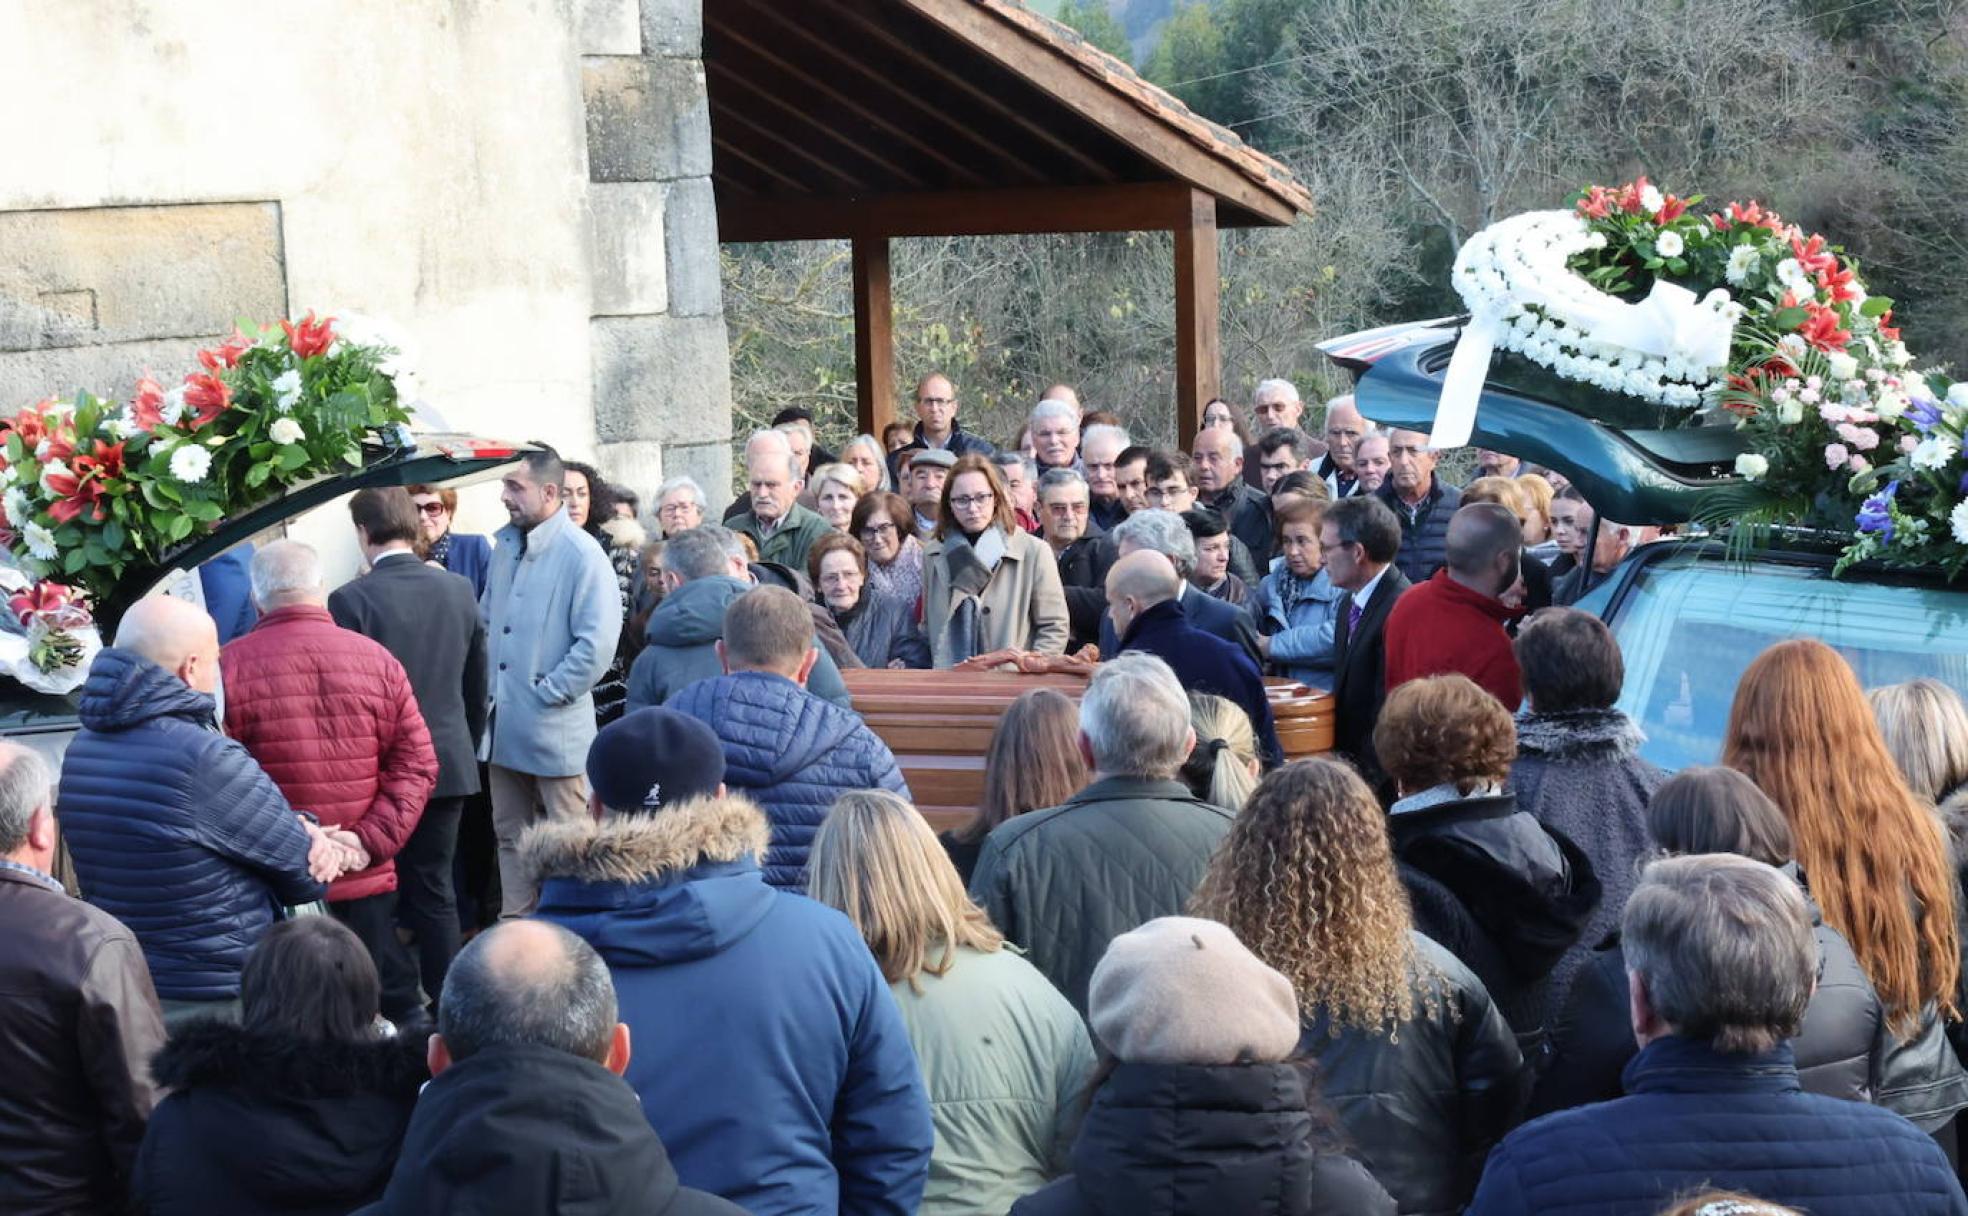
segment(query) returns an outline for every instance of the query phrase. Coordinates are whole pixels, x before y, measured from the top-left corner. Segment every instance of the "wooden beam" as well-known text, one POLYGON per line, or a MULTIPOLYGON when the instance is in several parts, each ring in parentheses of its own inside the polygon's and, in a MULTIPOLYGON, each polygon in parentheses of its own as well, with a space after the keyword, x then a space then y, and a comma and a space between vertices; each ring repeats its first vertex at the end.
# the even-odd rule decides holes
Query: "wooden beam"
MULTIPOLYGON (((714 125, 713 134, 714 156, 728 156, 747 165, 762 175, 796 191, 804 189, 804 183, 782 172, 769 163, 755 157, 734 141, 717 133, 714 125)), ((728 174, 720 171, 717 176, 721 179, 727 178, 728 174)))
POLYGON ((860 432, 880 437, 885 426, 895 418, 893 317, 890 269, 890 243, 886 237, 864 236, 853 239, 851 254, 855 324, 855 347, 857 415, 860 432))
POLYGON ((1174 257, 1176 318, 1177 440, 1185 445, 1200 429, 1203 407, 1217 394, 1220 376, 1220 272, 1215 197, 1204 190, 1191 190, 1188 220, 1175 228, 1174 257))
POLYGON ((775 127, 769 120, 753 117, 743 112, 733 102, 729 96, 713 112, 714 125, 724 127, 727 138, 748 131, 758 138, 777 146, 793 156, 810 164, 826 175, 846 184, 850 190, 868 190, 867 184, 824 155, 809 148, 791 135, 775 127))
POLYGON ((1297 218, 1298 209, 1174 126, 1152 116, 1122 90, 1094 78, 1083 66, 1047 48, 1035 48, 1034 39, 973 0, 896 0, 900 4, 1032 84, 1051 99, 1137 151, 1168 174, 1200 187, 1274 225, 1289 225, 1297 218))
POLYGON ((832 239, 857 236, 899 237, 1170 230, 1188 225, 1192 213, 1191 189, 1176 183, 1141 183, 1128 185, 855 195, 831 198, 800 194, 777 198, 766 196, 719 205, 719 240, 724 243, 832 239))
POLYGON ((854 157, 870 162, 902 182, 919 189, 928 184, 919 176, 867 147, 848 138, 836 127, 816 118, 810 109, 786 100, 746 75, 719 61, 705 60, 705 66, 711 85, 721 97, 721 103, 715 99, 712 106, 745 116, 736 98, 724 92, 718 82, 729 81, 728 86, 755 96, 780 114, 776 121, 798 130, 789 134, 797 144, 806 145, 816 142, 832 143, 854 157))

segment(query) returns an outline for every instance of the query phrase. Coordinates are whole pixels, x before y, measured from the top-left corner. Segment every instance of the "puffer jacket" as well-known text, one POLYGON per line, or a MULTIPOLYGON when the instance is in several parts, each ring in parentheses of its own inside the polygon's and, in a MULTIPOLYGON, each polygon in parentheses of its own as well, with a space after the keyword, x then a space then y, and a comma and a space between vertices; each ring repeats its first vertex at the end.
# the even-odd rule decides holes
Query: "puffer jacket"
POLYGON ((854 652, 866 667, 885 668, 897 660, 910 669, 927 669, 931 665, 928 644, 913 618, 914 607, 865 589, 861 599, 852 610, 832 614, 854 652))
POLYGON ((1375 492, 1397 517, 1402 529, 1402 538, 1395 564, 1410 581, 1418 585, 1430 579, 1446 563, 1446 540, 1449 522, 1461 504, 1461 490, 1444 483, 1439 476, 1432 476, 1430 490, 1420 503, 1411 508, 1399 499, 1390 477, 1375 492))
POLYGON ((1120 1063, 1097 1091, 1072 1155, 1073 1173, 1013 1205, 1012 1216, 1350 1216, 1394 1216, 1395 1202, 1361 1165, 1341 1152, 1336 1136, 1321 1125, 1324 1117, 1304 1065, 1287 1062, 1214 1066, 1120 1063))
POLYGON ((213 1019, 200 1019, 177 1029, 152 1067, 158 1084, 172 1091, 152 1115, 138 1160, 133 1196, 145 1216, 338 1216, 381 1196, 396 1161, 420 1087, 428 1078, 424 1037, 356 1043, 287 1039, 213 1019))
POLYGON ((1419 933, 1412 934, 1422 971, 1411 980, 1417 995, 1417 1016, 1387 1034, 1335 1025, 1324 1010, 1310 1010, 1300 1048, 1319 1061, 1322 1093, 1341 1121, 1349 1141, 1373 1175, 1396 1200, 1404 1216, 1446 1216, 1459 1211, 1474 1189, 1486 1155, 1518 1117, 1528 1076, 1513 1034, 1475 975, 1443 947, 1419 933))
POLYGON ((1596 945, 1618 929, 1620 917, 1642 865, 1655 849, 1646 825, 1646 807, 1667 774, 1638 754, 1645 736, 1631 718, 1617 709, 1590 709, 1556 714, 1525 713, 1517 719, 1518 757, 1511 767, 1509 785, 1519 808, 1575 844, 1590 860, 1603 889, 1600 903, 1586 923, 1579 940, 1554 966, 1551 987, 1555 1008, 1596 945))
MULTIPOLYGON (((647 646, 637 657, 629 673, 626 712, 665 704, 689 684, 724 674, 714 645, 722 638, 724 614, 732 601, 754 588, 752 584, 730 576, 720 575, 691 580, 666 595, 651 615, 645 634, 647 646)), ((808 687, 817 696, 845 708, 851 701, 836 664, 824 646, 809 676, 808 687)))
POLYGON ((243 958, 284 905, 321 899, 324 889, 308 872, 309 838, 278 788, 240 744, 218 733, 214 700, 133 651, 112 647, 99 653, 79 696, 80 729, 63 759, 59 796, 63 833, 85 898, 126 925, 141 945, 160 999, 225 1001, 236 996, 243 958))
POLYGON ((765 880, 776 886, 802 890, 812 841, 837 796, 845 792, 880 788, 911 798, 893 754, 853 711, 830 704, 782 676, 760 672, 741 672, 691 685, 670 700, 670 708, 703 721, 719 735, 726 761, 725 783, 732 791, 746 794, 763 808, 771 824, 771 844, 764 863, 765 880))
POLYGON ((1572 842, 1519 809, 1510 793, 1479 793, 1460 797, 1452 786, 1442 786, 1395 802, 1388 823, 1399 871, 1413 906, 1415 928, 1449 949, 1476 974, 1513 1030, 1528 1041, 1541 1035, 1548 1019, 1549 974, 1558 959, 1574 944, 1600 898, 1600 885, 1589 860, 1572 842))
POLYGON ((891 984, 927 1085, 936 1137, 921 1216, 999 1216, 1020 1197, 1064 1173, 1096 1061, 1086 1026, 1068 1002, 1011 945, 989 953, 963 947, 942 976, 926 973, 891 984))
POLYGON ((1329 574, 1322 568, 1311 579, 1300 579, 1280 566, 1262 579, 1249 606, 1261 632, 1270 637, 1270 660, 1279 673, 1321 690, 1330 690, 1335 678, 1334 631, 1346 592, 1331 583, 1329 574))
POLYGON ((893 996, 855 926, 833 909, 765 884, 757 866, 769 833, 763 816, 749 800, 736 796, 681 803, 660 813, 541 825, 521 840, 521 860, 540 885, 539 918, 562 925, 591 943, 608 965, 635 1047, 625 1076, 685 1185, 715 1192, 756 1216, 912 1216, 921 1200, 934 1140, 925 1084, 893 996))
POLYGON ((326 607, 291 604, 265 613, 251 632, 227 645, 220 654, 226 694, 225 722, 228 733, 246 747, 296 810, 311 812, 324 825, 353 832, 372 859, 369 868, 339 878, 329 887, 329 901, 351 900, 396 890, 394 857, 414 831, 437 780, 438 764, 430 736, 403 667, 380 643, 335 624, 326 607))
POLYGON ((1709 1188, 1739 1191, 1822 1216, 1968 1216, 1968 1203, 1947 1159, 1933 1140, 1899 1116, 1871 1105, 1801 1092, 1788 1044, 1758 1056, 1717 1053, 1708 1043, 1669 1034, 1650 1043, 1628 1064, 1624 1079, 1626 1098, 1545 1116, 1518 1128, 1492 1153, 1467 1216, 1653 1216, 1678 1197, 1709 1188))
MULTIPOLYGON (((1820 956, 1817 983, 1798 1035, 1791 1040, 1800 1086, 1807 1092, 1861 1102, 1877 1101, 1892 1041, 1880 1002, 1844 936, 1824 922, 1814 901, 1810 907, 1820 956)), ((1629 983, 1618 933, 1604 940, 1580 972, 1553 1026, 1551 1059, 1533 1094, 1531 1113, 1540 1114, 1621 1097, 1621 1072, 1637 1052, 1630 1021, 1629 983)))
POLYGON ((1092 971, 1113 938, 1155 918, 1182 913, 1233 819, 1231 812, 1194 798, 1180 781, 1133 777, 1106 777, 1095 781, 1059 807, 1019 815, 995 828, 986 839, 970 884, 970 893, 998 926, 1084 1015, 1092 971))

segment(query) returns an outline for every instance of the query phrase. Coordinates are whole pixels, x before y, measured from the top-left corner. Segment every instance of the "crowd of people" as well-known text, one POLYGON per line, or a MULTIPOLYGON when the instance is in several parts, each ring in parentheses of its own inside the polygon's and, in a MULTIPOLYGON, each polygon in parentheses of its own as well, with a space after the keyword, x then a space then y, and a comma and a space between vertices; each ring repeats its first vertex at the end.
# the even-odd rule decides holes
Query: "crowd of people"
POLYGON ((1840 654, 1815 641, 1781 642, 1752 662, 1736 691, 1717 765, 1667 775, 1641 757, 1616 639, 1576 602, 1647 534, 1603 521, 1562 484, 1489 451, 1466 486, 1448 485, 1422 435, 1373 429, 1346 398, 1328 402, 1315 439, 1290 383, 1259 385, 1254 440, 1236 407, 1213 401, 1188 452, 1150 449, 1055 385, 1006 450, 962 428, 953 384, 936 374, 917 385, 917 423, 828 452, 797 409, 745 445, 746 492, 723 513, 685 476, 641 499, 541 446, 505 471, 498 536, 454 535, 455 496, 440 486, 360 490, 347 506, 366 572, 333 588, 311 547, 275 540, 245 560, 252 608, 236 623, 168 594, 137 602, 93 664, 59 773, 24 746, 0 748, 0 1209, 11 1212, 1002 1214, 1867 1214, 1966 1216, 1958 1122, 1968 1103, 1962 960, 1968 825, 1968 706, 1931 679, 1866 692, 1840 654), (853 709, 844 667, 1080 670, 1083 695, 1035 686, 1008 705, 991 740, 976 815, 939 834, 917 810, 895 755, 853 709), (1334 753, 1287 762, 1268 706, 1267 674, 1333 694, 1334 753))

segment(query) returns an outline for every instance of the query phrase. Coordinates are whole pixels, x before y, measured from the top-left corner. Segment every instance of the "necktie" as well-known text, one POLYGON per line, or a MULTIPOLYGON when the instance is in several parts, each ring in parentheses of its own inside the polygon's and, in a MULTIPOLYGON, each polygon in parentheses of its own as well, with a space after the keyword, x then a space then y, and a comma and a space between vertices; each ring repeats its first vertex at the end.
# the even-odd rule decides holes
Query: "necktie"
POLYGON ((1363 605, 1356 601, 1351 603, 1348 616, 1349 636, 1357 634, 1364 611, 1363 605))

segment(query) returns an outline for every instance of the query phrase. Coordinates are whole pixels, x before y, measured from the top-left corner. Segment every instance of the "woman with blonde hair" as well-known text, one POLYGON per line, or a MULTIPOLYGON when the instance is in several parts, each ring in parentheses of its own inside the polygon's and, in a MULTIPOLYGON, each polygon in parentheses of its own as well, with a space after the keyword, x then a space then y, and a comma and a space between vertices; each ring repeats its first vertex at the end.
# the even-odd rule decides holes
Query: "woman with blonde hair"
POLYGON ((1515 1039, 1478 978, 1450 952, 1415 930, 1390 845, 1383 811, 1362 778, 1342 761, 1320 758, 1288 764, 1260 781, 1215 857, 1192 903, 1193 913, 1220 921, 1292 984, 1300 1002, 1304 1048, 1319 1060, 1325 1095, 1371 1171, 1407 1214, 1457 1212, 1472 1194, 1488 1149, 1509 1129, 1524 1091, 1523 1063, 1515 1039))
POLYGON ((808 480, 808 492, 813 496, 815 509, 836 533, 847 533, 855 507, 868 488, 861 473, 849 464, 836 462, 823 465, 813 471, 808 480))
POLYGON ((1526 509, 1522 516, 1525 543, 1536 558, 1548 564, 1558 556, 1558 549, 1553 535, 1552 509, 1556 491, 1550 481, 1537 473, 1522 473, 1514 480, 1526 501, 1526 509))
POLYGON ((1958 693, 1938 679, 1925 677, 1874 689, 1866 694, 1888 749, 1912 792, 1938 808, 1968 785, 1968 710, 1958 693))
POLYGON ((1233 813, 1240 811, 1257 785, 1262 769, 1257 750, 1256 736, 1248 715, 1236 704, 1224 698, 1206 693, 1191 693, 1190 698, 1192 723, 1197 743, 1178 774, 1196 797, 1233 813))
POLYGON ((846 793, 836 801, 813 842, 808 873, 808 895, 843 912, 866 940, 899 1005, 930 1095, 936 1139, 920 1212, 927 1216, 993 1216, 1069 1168, 1068 1156, 1095 1061, 1087 1029, 1070 1003, 1004 939, 966 890, 928 826, 910 802, 879 790, 846 793))
MULTIPOLYGON (((1723 742, 1722 762, 1752 779, 1782 811, 1792 830, 1796 856, 1827 922, 1844 935, 1881 1000, 1892 1035, 1913 1051, 1943 1040, 1934 1030, 1938 1019, 1955 1017, 1960 960, 1956 878, 1941 823, 1903 779, 1853 670, 1835 650, 1817 640, 1801 639, 1774 644, 1749 665, 1737 687, 1723 742)), ((1968 1102, 1959 1062, 1945 1047, 1929 1050, 1931 1084, 1885 1104, 1931 1134, 1942 1130, 1968 1102)))
POLYGON ((1018 815, 1063 804, 1087 784, 1090 776, 1078 745, 1078 708, 1072 700, 1057 690, 1042 688, 1025 691, 1006 708, 993 732, 984 762, 985 782, 977 813, 970 821, 938 837, 964 883, 968 885, 985 841, 994 828, 1018 815))

